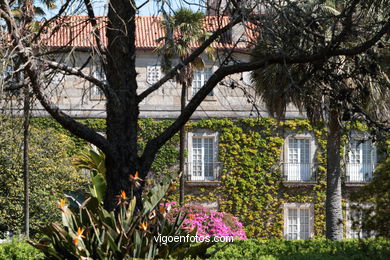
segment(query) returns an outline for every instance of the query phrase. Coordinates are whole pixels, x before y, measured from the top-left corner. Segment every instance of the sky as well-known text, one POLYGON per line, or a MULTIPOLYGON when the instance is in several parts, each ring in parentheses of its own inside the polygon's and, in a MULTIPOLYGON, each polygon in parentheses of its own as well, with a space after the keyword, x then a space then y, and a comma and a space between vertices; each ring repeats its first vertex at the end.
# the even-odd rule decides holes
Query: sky
MULTIPOLYGON (((181 7, 184 7, 192 9, 195 11, 199 11, 199 3, 200 3, 206 0, 180 0, 182 1, 174 0, 135 0, 137 7, 142 6, 139 11, 138 15, 143 16, 154 16, 159 15, 159 11, 163 3, 166 11, 167 10, 171 9, 167 6, 173 6, 172 10, 176 10, 181 7)), ((96 16, 97 15, 103 15, 107 13, 107 6, 108 0, 92 0, 96 16)), ((47 13, 46 17, 49 18, 55 15, 58 11, 58 9, 54 9, 56 10, 52 10, 45 12, 47 13)), ((56 6, 60 7, 64 0, 57 0, 56 6)), ((74 4, 73 3, 72 10, 76 10, 78 5, 74 4)), ((78 4, 84 1, 74 1, 78 4)), ((84 12, 80 11, 80 15, 84 12)))

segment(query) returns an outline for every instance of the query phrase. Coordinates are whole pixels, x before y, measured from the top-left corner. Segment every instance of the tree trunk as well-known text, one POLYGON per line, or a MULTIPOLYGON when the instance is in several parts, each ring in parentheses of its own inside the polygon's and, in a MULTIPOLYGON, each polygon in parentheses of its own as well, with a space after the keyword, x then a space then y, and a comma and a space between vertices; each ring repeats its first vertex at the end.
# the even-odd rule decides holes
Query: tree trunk
POLYGON ((24 127, 23 136, 23 171, 24 193, 24 233, 26 238, 29 238, 29 218, 30 220, 29 213, 29 159, 28 155, 29 145, 29 122, 30 118, 29 112, 30 110, 29 89, 27 84, 24 88, 24 109, 23 107, 24 116, 23 129, 24 127))
MULTIPOLYGON (((138 157, 137 134, 137 123, 139 115, 139 110, 137 96, 137 86, 135 64, 135 4, 133 0, 131 5, 128 1, 118 0, 112 0, 109 5, 108 16, 107 35, 108 41, 107 52, 107 63, 105 67, 109 88, 106 107, 107 115, 107 139, 111 147, 112 152, 106 155, 106 172, 107 188, 104 202, 106 210, 112 210, 116 208, 116 197, 122 189, 126 194, 130 194, 132 184, 129 179, 130 174, 133 175, 141 169, 138 157)), ((135 195, 137 198, 137 208, 141 210, 141 188, 135 190, 135 195)), ((138 173, 143 180, 146 176, 147 172, 141 171, 138 173)))
POLYGON ((331 109, 329 116, 329 121, 327 143, 327 179, 326 202, 326 237, 331 240, 343 240, 343 220, 341 198, 342 200, 341 179, 341 154, 340 156, 341 142, 342 128, 340 124, 338 109, 331 109))
MULTIPOLYGON (((185 134, 185 125, 183 125, 180 130, 180 170, 181 174, 180 181, 180 193, 179 204, 182 206, 184 203, 184 199, 185 193, 184 189, 185 181, 185 134)), ((185 108, 186 103, 187 87, 188 86, 182 85, 181 100, 181 112, 183 112, 185 108)))

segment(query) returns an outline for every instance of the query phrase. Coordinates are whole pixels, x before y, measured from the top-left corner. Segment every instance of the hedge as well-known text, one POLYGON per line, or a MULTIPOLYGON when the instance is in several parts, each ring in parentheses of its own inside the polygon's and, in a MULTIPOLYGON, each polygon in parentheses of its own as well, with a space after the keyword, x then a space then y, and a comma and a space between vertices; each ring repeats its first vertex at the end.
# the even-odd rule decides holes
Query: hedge
POLYGON ((208 253, 212 254, 212 259, 301 259, 372 259, 381 260, 390 259, 390 240, 386 239, 379 238, 375 239, 350 239, 341 241, 319 240, 297 240, 293 241, 283 240, 237 240, 232 243, 219 243, 209 249, 208 253))
POLYGON ((14 241, 0 243, 0 260, 7 260, 11 259, 18 260, 36 260, 43 259, 44 255, 26 242, 13 240, 14 241))

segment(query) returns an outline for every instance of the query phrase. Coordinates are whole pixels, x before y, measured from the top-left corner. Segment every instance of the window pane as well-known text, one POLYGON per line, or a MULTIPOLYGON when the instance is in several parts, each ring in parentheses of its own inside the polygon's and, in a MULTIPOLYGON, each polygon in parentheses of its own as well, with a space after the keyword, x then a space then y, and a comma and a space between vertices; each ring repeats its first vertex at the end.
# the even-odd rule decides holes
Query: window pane
POLYGON ((193 140, 193 146, 192 153, 193 157, 192 160, 193 166, 193 170, 192 175, 195 176, 201 176, 202 174, 202 140, 203 139, 194 137, 193 140))
MULTIPOLYGON (((206 69, 195 71, 192 83, 192 95, 195 95, 200 89, 206 83, 210 77, 212 73, 212 69, 210 68, 206 68, 206 69)), ((209 96, 213 96, 213 92, 211 92, 207 95, 209 96)))
POLYGON ((375 167, 375 162, 374 153, 375 155, 374 147, 371 140, 352 140, 350 146, 349 158, 347 165, 347 176, 350 178, 347 180, 354 182, 361 182, 369 180, 375 167))
POLYGON ((287 231, 286 238, 289 239, 306 239, 310 238, 310 213, 309 208, 288 208, 287 215, 287 231))
POLYGON ((210 180, 214 178, 214 137, 193 137, 192 140, 192 176, 198 176, 198 180, 206 179, 210 180))
POLYGON ((288 138, 288 144, 287 163, 286 168, 288 180, 295 181, 309 180, 311 176, 310 153, 310 139, 304 139, 288 138))

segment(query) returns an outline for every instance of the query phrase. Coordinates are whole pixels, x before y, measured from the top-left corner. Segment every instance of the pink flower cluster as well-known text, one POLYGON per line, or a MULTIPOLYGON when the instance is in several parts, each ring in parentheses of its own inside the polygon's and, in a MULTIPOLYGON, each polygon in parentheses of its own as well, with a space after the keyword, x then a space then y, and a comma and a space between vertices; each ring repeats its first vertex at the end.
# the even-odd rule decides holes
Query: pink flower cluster
POLYGON ((245 239, 247 238, 243 228, 242 227, 242 223, 238 221, 238 219, 230 214, 224 212, 220 212, 208 209, 200 205, 184 205, 182 208, 174 207, 178 205, 174 201, 172 202, 165 203, 165 208, 172 208, 170 215, 172 216, 176 215, 179 211, 187 214, 187 216, 183 223, 183 227, 191 230, 197 227, 197 236, 231 236, 237 239, 245 239))

